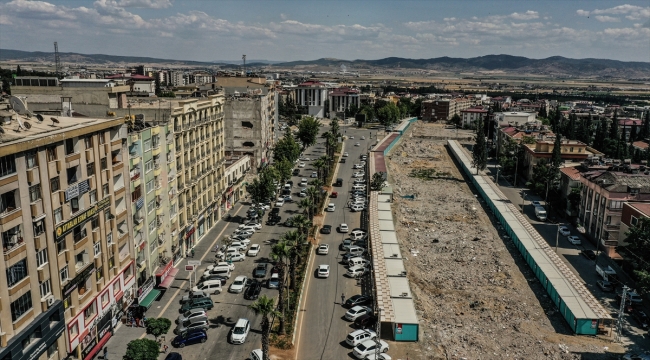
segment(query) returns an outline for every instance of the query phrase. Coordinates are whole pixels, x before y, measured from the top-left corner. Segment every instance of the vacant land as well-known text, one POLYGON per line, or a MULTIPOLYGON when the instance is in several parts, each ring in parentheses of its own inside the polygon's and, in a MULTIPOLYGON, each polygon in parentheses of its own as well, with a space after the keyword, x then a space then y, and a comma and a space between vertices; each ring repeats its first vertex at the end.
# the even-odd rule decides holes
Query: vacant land
MULTIPOLYGON (((454 136, 456 132, 447 130, 441 125, 417 123, 388 157, 389 179, 395 188, 394 217, 421 324, 422 333, 421 342, 409 350, 411 358, 432 359, 603 359, 618 358, 623 349, 609 340, 582 336, 574 336, 512 243, 500 233, 480 201, 475 197, 448 153, 441 138, 454 136), (401 196, 415 195, 415 200, 402 199, 401 196), (413 354, 415 347, 419 348, 418 355, 413 354)), ((467 133, 458 136, 467 142, 467 133)))

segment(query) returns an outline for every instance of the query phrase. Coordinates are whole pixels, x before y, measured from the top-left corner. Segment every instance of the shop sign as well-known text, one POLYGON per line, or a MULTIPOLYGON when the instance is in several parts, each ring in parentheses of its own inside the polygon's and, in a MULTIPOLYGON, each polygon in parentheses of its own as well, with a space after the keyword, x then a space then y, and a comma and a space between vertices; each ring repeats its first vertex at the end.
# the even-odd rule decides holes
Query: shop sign
POLYGON ((595 320, 592 320, 591 325, 591 329, 595 329, 597 326, 597 320, 593 319, 595 320))
POLYGON ((106 197, 98 202, 96 205, 64 223, 56 227, 55 234, 55 239, 58 240, 64 237, 68 234, 71 233, 76 226, 82 225, 98 214, 98 212, 106 208, 110 205, 111 197, 106 197))
POLYGON ((138 300, 141 300, 145 298, 153 288, 154 286, 154 282, 153 277, 150 277, 145 284, 138 289, 138 300))
POLYGON ((192 228, 190 231, 189 230, 185 236, 185 239, 189 239, 189 238, 193 233, 194 235, 195 229, 196 228, 192 228))
POLYGON ((71 199, 84 194, 89 191, 89 179, 85 180, 77 183, 66 189, 65 194, 65 202, 67 202, 71 199))
POLYGON ((396 323, 396 333, 398 334, 402 334, 402 324, 398 323, 397 325, 396 323))
POLYGON ((76 276, 65 285, 64 285, 62 293, 63 293, 63 298, 66 298, 73 290, 77 288, 79 284, 83 283, 91 274, 95 272, 95 267, 94 262, 91 262, 89 266, 76 276))

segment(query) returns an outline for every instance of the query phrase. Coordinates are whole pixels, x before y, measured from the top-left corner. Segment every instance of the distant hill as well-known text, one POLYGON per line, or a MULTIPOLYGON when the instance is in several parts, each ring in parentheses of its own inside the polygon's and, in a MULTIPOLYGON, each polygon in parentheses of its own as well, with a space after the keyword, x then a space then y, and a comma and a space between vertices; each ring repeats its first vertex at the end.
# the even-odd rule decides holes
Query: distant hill
MULTIPOLYGON (((294 68, 299 67, 328 67, 335 72, 343 63, 350 70, 363 68, 412 69, 422 69, 446 72, 469 72, 496 71, 508 73, 521 73, 562 76, 632 78, 650 78, 650 62, 628 62, 604 59, 573 59, 557 56, 541 59, 532 59, 520 56, 504 55, 488 55, 472 58, 459 58, 443 57, 427 59, 415 59, 392 57, 374 60, 345 60, 330 58, 284 62, 278 62, 266 60, 251 60, 246 67, 294 68)), ((195 66, 205 66, 218 65, 227 69, 240 69, 242 64, 235 61, 223 61, 205 62, 186 60, 176 60, 145 57, 119 56, 99 54, 60 53, 61 61, 65 63, 124 64, 171 64, 195 66)), ((0 61, 16 60, 34 62, 54 62, 54 55, 50 52, 32 52, 16 50, 0 49, 0 61)))

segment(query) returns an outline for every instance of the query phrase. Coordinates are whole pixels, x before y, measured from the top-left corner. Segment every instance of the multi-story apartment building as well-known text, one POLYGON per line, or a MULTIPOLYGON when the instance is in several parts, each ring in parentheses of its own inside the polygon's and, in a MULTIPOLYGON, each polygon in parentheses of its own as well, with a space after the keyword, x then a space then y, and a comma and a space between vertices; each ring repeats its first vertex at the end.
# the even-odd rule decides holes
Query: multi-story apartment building
POLYGON ((462 122, 462 126, 475 129, 476 125, 479 120, 483 121, 487 120, 488 110, 483 109, 483 107, 479 107, 475 108, 470 108, 460 111, 460 114, 462 122))
MULTIPOLYGON (((534 144, 523 144, 524 156, 522 163, 524 168, 522 171, 527 179, 531 179, 533 174, 533 169, 541 160, 550 161, 555 145, 555 138, 546 137, 547 140, 536 140, 534 144)), ((578 163, 584 161, 593 156, 602 155, 600 153, 578 140, 561 140, 561 155, 562 161, 573 162, 578 163)))
POLYGON ((474 104, 472 100, 465 98, 456 98, 452 99, 438 99, 423 101, 422 104, 421 115, 423 121, 446 121, 451 119, 454 115, 459 114, 460 116, 460 111, 468 108, 474 104))
POLYGON ((355 105, 358 109, 361 105, 360 100, 360 93, 359 89, 347 88, 337 88, 332 90, 329 94, 329 114, 330 118, 340 117, 341 118, 345 118, 344 113, 351 105, 355 105))
POLYGON ((307 114, 311 116, 322 118, 324 117, 325 101, 328 100, 328 93, 329 91, 327 85, 318 81, 310 80, 300 84, 294 89, 295 93, 295 100, 298 105, 307 108, 307 114))
POLYGON ((251 158, 248 156, 244 156, 237 158, 226 159, 225 180, 228 186, 224 195, 226 199, 226 203, 225 210, 227 211, 231 209, 240 199, 244 197, 246 190, 245 186, 243 185, 245 176, 251 170, 251 158))
MULTIPOLYGON (((134 226, 135 259, 137 266, 137 285, 142 290, 138 296, 144 299, 150 294, 154 286, 167 288, 177 272, 171 269, 170 262, 178 262, 182 257, 176 236, 178 207, 177 200, 177 180, 175 148, 172 126, 165 122, 149 122, 142 113, 127 120, 128 130, 129 168, 131 199, 130 203, 134 226)), ((149 298, 153 300, 157 295, 155 291, 149 298)))
POLYGON ((225 198, 224 194, 226 187, 224 176, 225 171, 224 142, 224 94, 210 95, 207 99, 194 99, 178 102, 179 106, 172 108, 171 117, 173 123, 177 178, 178 198, 178 215, 171 225, 171 232, 178 240, 171 245, 179 247, 182 252, 192 248, 207 232, 225 212, 225 198))
POLYGON ((180 71, 170 71, 169 74, 169 83, 170 83, 174 86, 183 86, 187 84, 186 79, 186 77, 184 73, 180 71))
POLYGON ((106 119, 33 116, 29 118, 8 109, 0 111, 3 131, 0 135, 0 232, 3 244, 3 260, 0 265, 0 305, 4 311, 0 312, 0 359, 85 359, 93 356, 111 336, 114 319, 119 319, 133 298, 135 281, 134 262, 132 257, 133 241, 129 231, 132 227, 127 185, 128 167, 125 163, 128 157, 125 144, 126 132, 123 119, 106 119))

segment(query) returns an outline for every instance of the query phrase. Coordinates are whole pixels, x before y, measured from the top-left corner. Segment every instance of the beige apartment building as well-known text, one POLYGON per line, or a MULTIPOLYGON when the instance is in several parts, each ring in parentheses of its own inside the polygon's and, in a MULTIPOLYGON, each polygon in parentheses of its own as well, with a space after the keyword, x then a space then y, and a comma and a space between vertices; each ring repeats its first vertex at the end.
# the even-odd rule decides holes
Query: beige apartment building
POLYGON ((133 298, 135 280, 129 199, 126 140, 126 130, 123 119, 72 118, 57 116, 27 115, 24 104, 15 111, 6 103, 1 103, 0 108, 0 230, 3 244, 3 259, 0 269, 0 359, 83 359, 93 357, 111 336, 114 322, 133 298))

